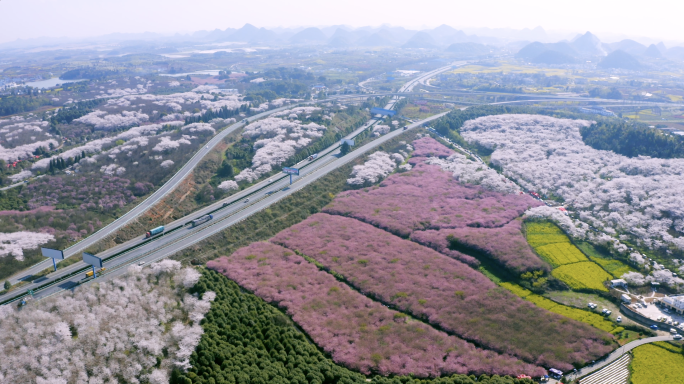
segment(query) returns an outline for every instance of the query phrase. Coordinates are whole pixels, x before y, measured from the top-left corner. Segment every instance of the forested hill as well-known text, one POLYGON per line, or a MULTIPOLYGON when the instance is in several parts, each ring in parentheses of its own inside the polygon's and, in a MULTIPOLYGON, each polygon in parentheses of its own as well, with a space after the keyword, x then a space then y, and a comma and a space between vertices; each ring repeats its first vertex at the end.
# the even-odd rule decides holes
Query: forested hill
POLYGON ((598 150, 609 150, 628 157, 645 156, 656 158, 684 158, 684 137, 669 135, 658 129, 648 127, 642 124, 626 123, 615 118, 605 118, 598 116, 590 116, 569 111, 549 110, 524 106, 478 106, 460 110, 456 109, 435 122, 433 126, 438 132, 465 146, 470 146, 462 138, 459 133, 460 129, 466 121, 484 116, 506 114, 538 114, 562 118, 593 120, 598 122, 589 127, 581 128, 580 132, 584 143, 598 150))
POLYGON ((580 130, 583 141, 588 145, 596 149, 603 150, 610 150, 616 153, 629 157, 644 156, 648 156, 656 158, 679 158, 684 157, 684 139, 680 137, 668 135, 657 129, 652 128, 635 126, 624 123, 613 122, 609 123, 600 122, 589 127, 585 127, 580 130))
POLYGON ((0 116, 7 116, 20 113, 31 111, 43 106, 48 105, 52 102, 44 97, 37 97, 29 95, 20 95, 18 96, 8 96, 0 97, 0 116))

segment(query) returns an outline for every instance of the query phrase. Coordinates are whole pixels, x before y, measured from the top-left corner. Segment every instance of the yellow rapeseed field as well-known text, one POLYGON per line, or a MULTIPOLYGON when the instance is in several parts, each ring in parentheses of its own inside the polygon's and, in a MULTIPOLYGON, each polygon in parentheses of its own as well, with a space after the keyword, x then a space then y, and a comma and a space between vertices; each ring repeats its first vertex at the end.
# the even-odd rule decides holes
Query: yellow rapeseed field
POLYGON ((605 259, 593 257, 593 261, 601 266, 605 270, 616 278, 620 278, 624 274, 633 270, 632 268, 618 260, 605 259))
POLYGON ((640 346, 633 350, 633 359, 630 365, 631 377, 631 384, 662 384, 681 383, 684 377, 684 356, 680 353, 676 353, 670 345, 663 342, 648 344, 640 346))
POLYGON ((595 263, 588 261, 571 264, 563 265, 553 270, 551 275, 564 282, 572 289, 590 289, 604 291, 609 291, 603 284, 604 281, 612 279, 612 276, 605 271, 595 263))
POLYGON ((600 266, 586 257, 584 253, 576 247, 559 227, 549 222, 528 222, 526 226, 526 234, 528 242, 539 256, 546 261, 553 267, 552 275, 565 283, 572 289, 590 289, 602 291, 607 291, 603 284, 604 280, 609 280, 616 276, 620 276, 630 270, 626 265, 617 260, 607 259, 601 259, 600 266))
POLYGON ((568 243, 557 243, 549 244, 535 248, 536 252, 545 260, 555 267, 579 262, 588 261, 587 257, 571 243, 567 242, 568 243))

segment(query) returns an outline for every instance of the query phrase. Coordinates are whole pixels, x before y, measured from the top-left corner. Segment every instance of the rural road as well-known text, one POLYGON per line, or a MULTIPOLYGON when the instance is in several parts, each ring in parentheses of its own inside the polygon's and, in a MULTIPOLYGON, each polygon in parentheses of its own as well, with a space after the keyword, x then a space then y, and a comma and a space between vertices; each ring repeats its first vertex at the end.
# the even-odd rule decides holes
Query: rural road
MULTIPOLYGON (((584 377, 601 369, 613 362, 629 351, 639 346, 655 342, 673 340, 673 336, 669 335, 667 336, 660 336, 647 338, 633 341, 615 350, 605 358, 592 365, 587 366, 579 370, 575 373, 567 374, 566 378, 570 380, 584 377)), ((551 379, 548 383, 560 383, 557 380, 551 379)))

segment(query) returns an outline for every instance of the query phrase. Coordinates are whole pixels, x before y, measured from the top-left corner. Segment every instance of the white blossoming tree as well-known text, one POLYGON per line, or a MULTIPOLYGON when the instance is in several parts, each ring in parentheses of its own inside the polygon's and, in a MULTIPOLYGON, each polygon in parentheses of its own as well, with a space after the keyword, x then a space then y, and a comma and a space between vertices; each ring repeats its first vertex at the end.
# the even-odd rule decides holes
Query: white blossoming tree
POLYGON ((32 303, 19 310, 12 306, 0 306, 0 383, 142 383, 168 383, 169 371, 175 367, 185 370, 189 365, 189 358, 201 338, 202 330, 198 323, 208 311, 215 296, 213 292, 205 293, 201 299, 188 294, 186 290, 196 284, 201 276, 195 269, 181 267, 179 262, 166 260, 144 268, 134 266, 122 277, 66 292, 59 296, 32 303))

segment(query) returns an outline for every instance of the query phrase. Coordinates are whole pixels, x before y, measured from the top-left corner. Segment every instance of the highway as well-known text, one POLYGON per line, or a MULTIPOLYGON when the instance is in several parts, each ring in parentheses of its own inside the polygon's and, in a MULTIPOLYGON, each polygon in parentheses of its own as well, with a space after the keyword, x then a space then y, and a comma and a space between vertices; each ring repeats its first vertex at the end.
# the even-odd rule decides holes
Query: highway
MULTIPOLYGON (((24 295, 27 289, 35 289, 33 300, 43 299, 75 287, 109 280, 125 273, 130 265, 147 264, 164 259, 220 233, 225 230, 293 194, 342 166, 374 150, 379 146, 401 134, 405 130, 395 130, 354 150, 345 156, 340 156, 338 143, 329 147, 314 161, 305 160, 294 166, 301 169, 300 176, 295 177, 294 183, 289 186, 289 177, 285 175, 274 176, 226 199, 199 210, 190 215, 165 225, 167 230, 163 234, 148 240, 142 236, 117 246, 97 255, 105 260, 105 273, 95 279, 85 279, 85 271, 80 271, 88 266, 80 262, 59 270, 40 280, 0 297, 3 300, 24 295), (190 221, 211 213, 214 219, 196 227, 189 225, 190 221)), ((196 153, 190 161, 160 189, 129 213, 138 210, 127 222, 144 212, 169 193, 179 182, 185 178, 214 145, 244 124, 237 123, 222 131, 196 153), (140 206, 148 202, 146 207, 140 206)), ((634 342, 614 352, 601 362, 581 370, 574 378, 586 375, 617 359, 627 350, 647 342, 664 340, 668 337, 659 337, 634 342)), ((117 224, 111 231, 84 245, 77 244, 69 248, 69 255, 73 255, 93 244, 122 226, 126 222, 117 224)), ((434 71, 418 77, 401 88, 408 91, 417 85, 439 73, 434 71)), ((344 138, 353 138, 379 121, 376 117, 344 138)), ((445 112, 409 125, 406 129, 413 129, 443 116, 449 112, 445 112)), ((264 117, 276 111, 293 107, 287 106, 251 117, 250 121, 264 117)), ((396 94, 385 108, 390 110, 401 97, 396 94)), ((453 67, 449 66, 440 68, 443 72, 453 67)), ((48 263, 36 271, 44 269, 52 263, 48 263)), ((103 231, 101 230, 84 241, 103 231)))
MULTIPOLYGON (((221 131, 206 144, 199 149, 187 163, 164 184, 151 195, 132 209, 114 221, 77 243, 71 246, 63 251, 65 258, 76 255, 80 258, 80 252, 85 250, 96 243, 115 232, 145 212, 160 201, 169 193, 175 189, 194 169, 211 150, 228 135, 245 126, 241 121, 228 127, 221 131)), ((49 258, 7 279, 13 284, 15 284, 25 278, 38 273, 52 266, 52 262, 49 258)), ((289 105, 261 113, 246 119, 250 122, 266 117, 271 114, 276 112, 294 107, 296 105, 289 105)))
MULTIPOLYGON (((454 91, 411 92, 414 86, 421 82, 416 81, 411 87, 402 92, 401 88, 398 92, 393 92, 375 93, 371 95, 365 94, 353 94, 333 95, 329 97, 338 101, 348 99, 353 99, 361 97, 406 96, 453 95, 452 96, 464 95, 469 96, 500 96, 530 98, 523 100, 507 101, 495 103, 482 103, 487 105, 494 104, 516 103, 529 102, 571 102, 596 103, 609 104, 615 106, 627 106, 631 107, 652 106, 660 106, 681 107, 681 104, 645 101, 625 100, 593 98, 579 96, 575 97, 548 94, 548 95, 516 93, 509 93, 482 91, 472 91, 468 90, 454 91)), ((430 75, 423 75, 422 80, 423 82, 435 75, 435 73, 430 75)), ((458 103, 458 100, 443 99, 444 102, 458 103)), ((448 67, 442 67, 447 69, 442 71, 450 70, 448 67)), ((442 101, 442 100, 434 98, 427 98, 432 99, 442 101)))
POLYGON ((459 62, 454 62, 446 66, 422 74, 408 82, 403 86, 399 89, 398 93, 406 93, 411 92, 415 86, 419 84, 423 84, 432 77, 441 73, 448 71, 457 67, 462 66, 468 64, 468 61, 457 61, 459 62))
MULTIPOLYGON (((222 140, 228 135, 243 127, 245 123, 239 122, 221 131, 196 153, 183 167, 155 192, 142 202, 122 216, 85 239, 64 250, 65 257, 77 255, 82 251, 110 235, 144 213, 177 187, 194 169, 204 157, 222 140)), ((384 109, 390 109, 399 101, 402 95, 411 94, 414 87, 441 73, 467 64, 467 61, 460 61, 419 75, 415 78, 409 81, 399 89, 399 93, 376 94, 372 96, 392 95, 392 99, 384 109)), ((51 267, 51 261, 47 259, 7 279, 13 284, 51 267)), ((542 102, 551 100, 558 101, 598 101, 598 99, 574 98, 560 98, 552 95, 544 96, 537 95, 538 99, 529 100, 507 101, 488 104, 494 105, 533 102, 542 102)), ((289 105, 252 116, 246 119, 250 122, 266 117, 275 112, 294 107, 296 105, 289 105)), ((341 101, 347 98, 358 97, 360 95, 340 95, 328 99, 341 101)), ((264 186, 263 182, 242 193, 247 193, 264 186)), ((447 92, 444 94, 479 94, 475 92, 447 92)), ((527 95, 519 95, 495 93, 481 93, 488 94, 522 96, 527 95)), ((614 100, 603 100, 607 102, 617 102, 614 100)))
MULTIPOLYGON (((136 251, 117 256, 115 263, 130 263, 133 259, 138 260, 132 255, 146 252, 178 237, 177 233, 186 233, 176 228, 194 219, 215 211, 215 219, 210 226, 237 212, 241 206, 237 202, 267 188, 269 192, 282 187, 288 177, 279 176, 259 183, 231 197, 227 200, 219 202, 166 225, 167 233, 161 237, 165 240, 160 242, 156 239, 141 245, 144 239, 136 239, 116 246, 96 256, 106 259, 118 254, 124 250, 137 246, 136 251), (228 207, 219 209, 223 203, 229 203, 228 207), (168 234, 168 230, 174 230, 173 235, 168 234)), ((109 235, 152 207, 176 187, 194 168, 211 149, 228 135, 245 125, 240 122, 225 129, 215 136, 204 146, 166 183, 143 202, 121 217, 80 242, 64 250, 65 257, 74 256, 109 235)), ((6 300, 23 295, 28 290, 33 290, 50 283, 59 280, 59 287, 68 288, 70 280, 60 280, 87 266, 82 261, 54 272, 27 285, 1 296, 0 300, 6 300)), ((51 266, 51 260, 47 259, 14 276, 11 280, 13 284, 32 275, 36 274, 51 266)), ((421 75, 411 80, 400 89, 411 90, 414 86, 439 73, 452 69, 455 65, 449 65, 421 75)), ((331 161, 332 153, 315 160, 316 166, 303 165, 302 177, 331 161)), ((351 139, 380 120, 378 115, 346 137, 351 139)), ((294 107, 290 105, 272 110, 250 117, 249 122, 265 117, 275 112, 294 107)), ((384 108, 391 109, 401 97, 395 96, 384 108)), ((336 144, 321 153, 330 152, 337 148, 336 144)), ((373 142, 383 143, 389 134, 373 142)), ((363 153, 356 155, 343 157, 350 160, 363 153)), ((339 167, 347 162, 335 162, 339 167)), ((421 122, 432 121, 431 117, 421 122)))
MULTIPOLYGON (((77 255, 84 250, 110 235, 144 213, 177 187, 194 169, 204 157, 222 140, 227 136, 246 124, 239 122, 221 131, 204 146, 170 179, 149 197, 132 209, 117 219, 86 238, 64 250, 65 257, 77 255)), ((467 61, 459 61, 443 67, 421 74, 408 82, 395 93, 380 93, 371 95, 341 95, 331 96, 328 100, 342 101, 348 98, 394 96, 385 109, 391 109, 402 95, 408 95, 425 94, 412 92, 413 88, 419 84, 423 84, 429 79, 437 75, 468 63, 467 61)), ((621 101, 605 99, 594 99, 575 97, 571 98, 552 95, 531 95, 488 92, 459 91, 461 92, 438 92, 442 94, 453 94, 514 96, 535 97, 536 99, 487 103, 493 105, 554 101, 572 101, 616 103, 621 101)), ((14 284, 51 266, 51 261, 47 259, 9 278, 10 283, 14 284)), ((275 112, 294 107, 296 105, 289 105, 255 115, 246 119, 250 122, 266 117, 275 112)), ((635 102, 626 105, 668 105, 665 103, 635 102)), ((7 188, 14 187, 22 184, 18 183, 7 188)))
MULTIPOLYGON (((167 225, 165 233, 146 241, 142 236, 97 255, 103 259, 118 255, 104 262, 105 271, 103 275, 95 279, 85 279, 85 271, 77 272, 90 266, 80 262, 52 273, 44 280, 36 282, 12 293, 17 297, 24 295, 29 288, 34 290, 34 299, 41 299, 80 285, 107 280, 125 273, 127 266, 142 263, 147 264, 170 256, 218 233, 298 191, 334 170, 373 150, 382 144, 405 132, 400 128, 374 140, 344 156, 339 156, 339 143, 329 148, 313 161, 306 160, 297 165, 301 168, 301 173, 290 187, 288 176, 282 175, 277 178, 273 178, 271 183, 265 181, 260 184, 260 189, 248 193, 244 191, 232 197, 228 200, 217 203, 167 225), (214 219, 195 228, 188 224, 192 219, 200 217, 211 211, 214 219), (230 204, 222 209, 223 202, 230 204)), ((444 116, 448 111, 412 124, 407 127, 408 130, 444 116)), ((352 138, 378 121, 372 118, 368 123, 344 138, 352 138)), ((1 298, 7 300, 11 295, 1 298)))

